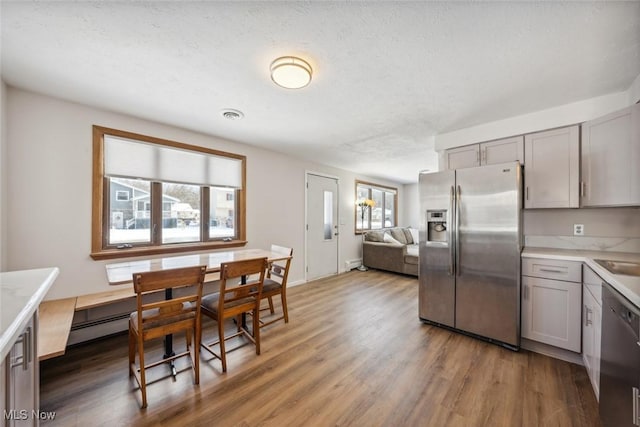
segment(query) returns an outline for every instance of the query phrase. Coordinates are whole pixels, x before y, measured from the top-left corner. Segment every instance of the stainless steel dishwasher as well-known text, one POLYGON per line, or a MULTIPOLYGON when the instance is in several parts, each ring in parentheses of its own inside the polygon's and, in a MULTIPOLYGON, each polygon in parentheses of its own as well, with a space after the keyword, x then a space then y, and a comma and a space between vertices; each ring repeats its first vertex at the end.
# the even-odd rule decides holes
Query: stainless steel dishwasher
POLYGON ((603 312, 602 317, 601 360, 599 413, 604 427, 640 426, 640 399, 639 395, 640 381, 640 310, 607 283, 603 282, 602 305, 603 312))

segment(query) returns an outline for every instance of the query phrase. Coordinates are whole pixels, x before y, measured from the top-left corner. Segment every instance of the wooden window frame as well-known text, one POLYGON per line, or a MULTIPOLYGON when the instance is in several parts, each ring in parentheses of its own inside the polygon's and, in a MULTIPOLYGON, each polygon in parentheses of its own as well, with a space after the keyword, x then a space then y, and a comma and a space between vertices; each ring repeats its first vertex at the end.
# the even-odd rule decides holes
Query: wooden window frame
MULTIPOLYGON (((371 190, 376 189, 393 191, 394 193, 393 201, 394 205, 394 211, 393 215, 394 219, 394 226, 398 226, 398 188, 365 181, 357 180, 355 182, 355 199, 358 200, 358 185, 368 187, 369 192, 367 198, 372 198, 371 190)), ((358 213, 358 207, 356 204, 354 211, 354 234, 359 235, 372 230, 378 230, 378 228, 374 229, 371 228, 371 209, 368 209, 368 222, 369 226, 368 228, 358 229, 357 226, 359 218, 358 213)), ((387 228, 383 226, 379 229, 387 228)), ((384 223, 384 217, 383 219, 383 225, 384 223)))
MULTIPOLYGON (((246 156, 236 154, 130 132, 94 125, 93 130, 92 210, 92 227, 91 258, 97 260, 161 254, 167 254, 206 250, 231 248, 245 246, 247 242, 246 237, 246 156), (206 227, 201 220, 201 241, 197 242, 164 244, 152 241, 150 245, 128 247, 124 249, 119 249, 106 245, 109 223, 108 216, 109 178, 104 176, 104 135, 109 135, 187 150, 236 159, 241 161, 242 188, 235 190, 237 201, 237 209, 236 222, 237 231, 236 238, 229 241, 225 240, 208 240, 208 220, 206 227)), ((209 213, 208 187, 201 186, 201 210, 209 213)), ((155 185, 151 184, 151 200, 159 198, 162 200, 162 184, 155 185)), ((162 224, 162 209, 152 212, 151 223, 162 224)))

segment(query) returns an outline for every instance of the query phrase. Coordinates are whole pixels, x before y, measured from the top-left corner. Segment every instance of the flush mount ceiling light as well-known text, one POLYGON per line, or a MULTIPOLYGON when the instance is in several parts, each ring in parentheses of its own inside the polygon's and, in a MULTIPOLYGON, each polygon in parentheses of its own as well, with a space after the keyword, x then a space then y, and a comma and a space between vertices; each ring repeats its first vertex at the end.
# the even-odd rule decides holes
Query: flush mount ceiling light
POLYGON ((238 120, 243 119, 244 115, 241 111, 233 109, 226 109, 221 111, 222 116, 230 120, 238 120))
POLYGON ((285 56, 276 59, 272 62, 270 68, 272 81, 283 88, 292 89, 298 89, 307 86, 311 80, 312 74, 312 68, 307 62, 299 58, 291 56, 285 56))

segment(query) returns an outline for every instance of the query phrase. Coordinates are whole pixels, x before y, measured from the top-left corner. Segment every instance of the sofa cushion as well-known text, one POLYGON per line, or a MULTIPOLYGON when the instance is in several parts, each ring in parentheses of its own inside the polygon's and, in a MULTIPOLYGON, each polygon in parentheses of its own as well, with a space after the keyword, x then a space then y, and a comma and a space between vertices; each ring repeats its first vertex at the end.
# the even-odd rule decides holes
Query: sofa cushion
POLYGON ((392 236, 388 233, 384 233, 384 237, 383 238, 385 243, 390 243, 400 245, 402 245, 402 243, 397 240, 392 236))
POLYGON ((416 244, 410 244, 406 246, 406 254, 404 257, 404 262, 407 264, 418 265, 419 263, 419 246, 416 244))
POLYGON ((378 242, 384 242, 384 234, 385 234, 383 230, 371 230, 373 231, 368 231, 365 235, 365 241, 378 242))
POLYGON ((411 244, 416 243, 413 238, 413 236, 409 228, 403 228, 402 231, 404 232, 406 240, 407 240, 407 244, 411 244))
POLYGON ((412 243, 414 244, 418 244, 419 242, 419 233, 417 229, 409 227, 408 230, 412 237, 412 243))
POLYGON ((407 244, 407 239, 403 230, 404 229, 398 228, 391 228, 389 231, 392 237, 402 244, 407 244))

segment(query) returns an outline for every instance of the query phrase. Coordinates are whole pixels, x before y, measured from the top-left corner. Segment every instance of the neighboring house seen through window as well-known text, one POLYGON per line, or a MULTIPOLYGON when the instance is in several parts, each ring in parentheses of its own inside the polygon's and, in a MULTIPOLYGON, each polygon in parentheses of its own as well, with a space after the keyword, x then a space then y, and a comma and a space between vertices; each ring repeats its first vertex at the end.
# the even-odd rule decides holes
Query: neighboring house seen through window
POLYGON ((356 187, 355 232, 358 234, 368 230, 392 227, 397 226, 397 190, 396 188, 360 181, 356 181, 356 187), (366 200, 373 200, 373 207, 363 207, 361 202, 366 200))
POLYGON ((127 132, 94 126, 94 176, 92 258, 98 259, 237 246, 245 245, 244 184, 246 158, 243 156, 127 132))

